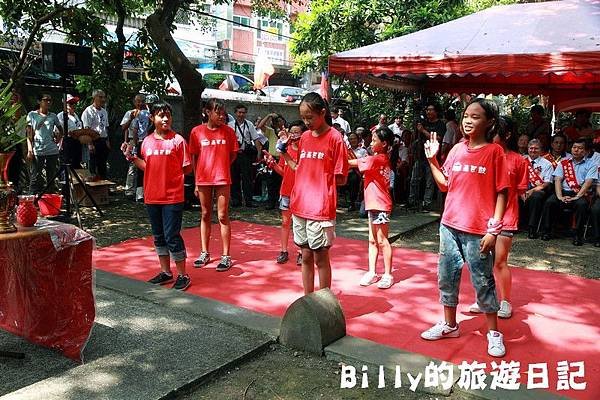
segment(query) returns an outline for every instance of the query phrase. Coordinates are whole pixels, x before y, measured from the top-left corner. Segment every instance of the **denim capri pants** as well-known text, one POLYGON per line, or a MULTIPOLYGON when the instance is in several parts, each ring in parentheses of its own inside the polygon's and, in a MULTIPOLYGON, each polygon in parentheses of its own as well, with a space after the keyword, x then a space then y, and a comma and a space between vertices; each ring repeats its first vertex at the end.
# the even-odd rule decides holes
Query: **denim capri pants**
POLYGON ((146 204, 146 209, 149 216, 156 251, 159 256, 170 256, 173 261, 178 262, 186 259, 186 251, 183 239, 180 233, 182 224, 184 203, 176 204, 146 204))
POLYGON ((499 306, 496 294, 493 272, 493 266, 494 262, 492 253, 482 254, 479 250, 481 236, 460 231, 450 227, 440 224, 440 244, 438 270, 438 285, 440 292, 440 302, 445 306, 454 307, 458 305, 459 288, 462 270, 464 263, 468 266, 471 278, 477 297, 477 303, 481 311, 485 313, 493 313, 499 311, 499 306))

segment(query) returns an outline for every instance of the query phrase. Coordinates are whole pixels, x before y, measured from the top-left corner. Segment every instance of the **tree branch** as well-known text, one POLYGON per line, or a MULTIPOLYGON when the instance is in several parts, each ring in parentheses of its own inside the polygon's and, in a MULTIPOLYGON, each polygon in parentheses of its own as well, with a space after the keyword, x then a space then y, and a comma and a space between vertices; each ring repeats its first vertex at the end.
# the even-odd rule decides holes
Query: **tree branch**
POLYGON ((23 71, 23 67, 30 48, 32 46, 37 34, 43 25, 54 18, 64 13, 68 10, 75 8, 73 7, 66 7, 62 6, 59 6, 51 12, 37 19, 31 32, 30 32, 26 42, 20 53, 19 59, 11 75, 10 79, 15 82, 19 79, 23 71))

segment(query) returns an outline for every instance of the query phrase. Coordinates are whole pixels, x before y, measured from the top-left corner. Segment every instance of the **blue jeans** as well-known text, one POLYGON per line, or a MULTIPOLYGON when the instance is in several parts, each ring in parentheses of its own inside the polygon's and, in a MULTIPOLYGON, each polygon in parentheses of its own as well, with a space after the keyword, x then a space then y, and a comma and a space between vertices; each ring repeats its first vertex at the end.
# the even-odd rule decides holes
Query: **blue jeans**
POLYGON ((493 272, 493 257, 491 253, 487 254, 480 253, 479 248, 481 236, 467 233, 440 224, 440 254, 438 266, 438 285, 440 292, 440 301, 444 306, 453 307, 458 306, 459 287, 461 279, 462 267, 466 263, 470 270, 471 280, 477 295, 477 303, 481 311, 485 313, 492 313, 500 310, 496 294, 493 272))
POLYGON ((177 204, 146 204, 146 209, 150 219, 156 252, 160 256, 166 256, 170 255, 172 260, 176 262, 186 260, 186 251, 184 243, 180 233, 181 229, 184 203, 177 204))

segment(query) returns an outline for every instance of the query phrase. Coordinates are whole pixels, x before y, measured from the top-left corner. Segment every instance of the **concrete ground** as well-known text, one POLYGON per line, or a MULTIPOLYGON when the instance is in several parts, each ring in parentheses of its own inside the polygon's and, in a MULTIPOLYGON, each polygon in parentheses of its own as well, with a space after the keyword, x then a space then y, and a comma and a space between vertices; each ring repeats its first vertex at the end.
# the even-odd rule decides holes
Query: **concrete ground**
POLYGON ((61 400, 70 399, 157 399, 175 396, 179 390, 200 384, 233 362, 238 362, 263 351, 274 340, 273 336, 258 330, 253 330, 202 314, 189 312, 197 299, 168 289, 157 289, 148 284, 135 282, 100 273, 97 280, 97 316, 91 337, 84 352, 85 364, 79 365, 50 350, 30 344, 21 339, 0 331, 0 341, 3 349, 24 352, 26 356, 24 360, 6 359, 0 361, 0 394, 2 399, 24 400, 29 399, 61 400))

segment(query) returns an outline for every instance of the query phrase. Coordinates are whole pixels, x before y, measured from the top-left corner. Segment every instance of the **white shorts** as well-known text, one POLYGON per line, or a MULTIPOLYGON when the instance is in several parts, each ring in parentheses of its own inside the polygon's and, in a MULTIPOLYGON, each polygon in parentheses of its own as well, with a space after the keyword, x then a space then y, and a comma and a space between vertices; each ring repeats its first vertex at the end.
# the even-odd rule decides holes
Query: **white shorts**
POLYGON ((306 219, 294 215, 292 216, 293 224, 294 243, 300 247, 309 248, 312 250, 317 250, 331 247, 335 238, 335 220, 317 221, 306 219))

